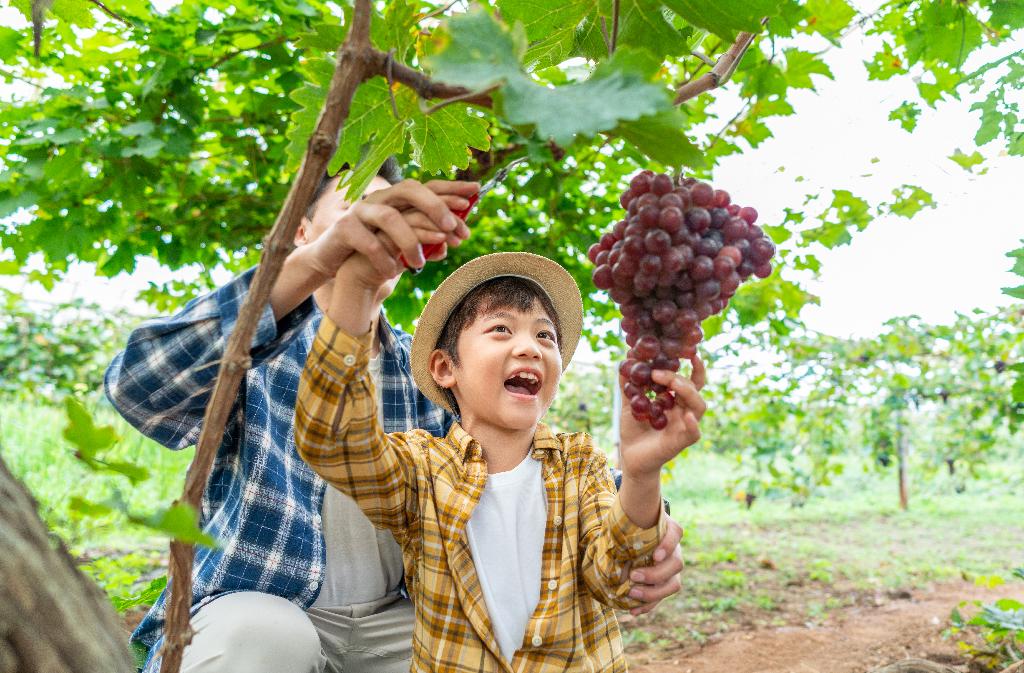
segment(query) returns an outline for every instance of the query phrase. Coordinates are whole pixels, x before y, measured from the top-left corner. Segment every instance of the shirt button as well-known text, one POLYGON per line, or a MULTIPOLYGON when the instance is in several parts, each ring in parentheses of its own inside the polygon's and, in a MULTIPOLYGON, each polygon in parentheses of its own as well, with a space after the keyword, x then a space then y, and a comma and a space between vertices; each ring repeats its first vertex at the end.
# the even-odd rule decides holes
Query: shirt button
POLYGON ((553 579, 551 579, 547 584, 547 586, 549 590, 553 590, 557 589, 558 585, 558 584, 557 580, 553 579))
POLYGON ((356 357, 352 354, 348 354, 344 356, 343 361, 345 365, 350 367, 355 365, 356 361, 356 357))
POLYGON ((556 515, 553 520, 555 526, 559 526, 562 524, 563 520, 561 516, 557 515, 556 515))
POLYGON ((540 635, 535 635, 532 639, 531 643, 535 647, 540 647, 543 643, 543 641, 540 635))
POLYGON ((637 551, 641 550, 644 546, 643 542, 641 541, 635 541, 633 544, 633 549, 637 551))
POLYGON ((322 524, 322 519, 321 515, 315 515, 313 518, 313 526, 316 528, 320 528, 322 524))
POLYGON ((315 591, 318 587, 320 583, 316 580, 314 580, 310 582, 308 586, 311 591, 315 591))

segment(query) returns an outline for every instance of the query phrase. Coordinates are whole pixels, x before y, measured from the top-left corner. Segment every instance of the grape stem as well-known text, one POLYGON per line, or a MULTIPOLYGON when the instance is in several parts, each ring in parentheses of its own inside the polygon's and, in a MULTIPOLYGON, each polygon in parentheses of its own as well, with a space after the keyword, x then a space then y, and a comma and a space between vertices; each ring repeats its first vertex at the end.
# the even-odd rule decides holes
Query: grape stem
MULTIPOLYGON (((697 78, 687 81, 677 89, 674 103, 678 105, 699 95, 722 85, 729 80, 753 41, 756 33, 742 32, 737 35, 736 40, 730 47, 715 63, 710 71, 697 78)), ((766 25, 767 18, 763 18, 761 24, 766 25)))

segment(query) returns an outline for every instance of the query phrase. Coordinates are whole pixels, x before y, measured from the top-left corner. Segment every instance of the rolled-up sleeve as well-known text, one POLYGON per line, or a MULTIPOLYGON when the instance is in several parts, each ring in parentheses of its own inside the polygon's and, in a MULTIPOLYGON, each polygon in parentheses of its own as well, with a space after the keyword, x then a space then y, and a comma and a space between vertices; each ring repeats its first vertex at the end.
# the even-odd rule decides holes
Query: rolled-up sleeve
POLYGON ((666 531, 667 524, 663 511, 659 516, 657 523, 649 528, 640 528, 629 519, 621 505, 603 455, 595 454, 582 486, 580 517, 582 554, 581 567, 583 579, 594 598, 604 604, 617 609, 629 609, 640 606, 641 602, 628 596, 632 583, 629 579, 629 573, 634 568, 650 565, 655 550, 666 531))

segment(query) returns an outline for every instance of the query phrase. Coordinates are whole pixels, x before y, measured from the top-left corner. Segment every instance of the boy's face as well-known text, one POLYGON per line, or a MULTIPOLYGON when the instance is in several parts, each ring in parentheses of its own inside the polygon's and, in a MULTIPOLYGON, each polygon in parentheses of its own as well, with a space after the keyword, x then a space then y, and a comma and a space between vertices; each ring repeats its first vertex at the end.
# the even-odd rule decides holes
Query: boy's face
POLYGON ((562 369, 560 353, 554 324, 539 302, 535 301, 531 309, 498 308, 483 310, 460 334, 457 343, 459 365, 453 366, 448 355, 439 350, 433 352, 434 377, 440 385, 451 389, 457 401, 464 426, 487 424, 501 430, 533 430, 554 399, 562 369))

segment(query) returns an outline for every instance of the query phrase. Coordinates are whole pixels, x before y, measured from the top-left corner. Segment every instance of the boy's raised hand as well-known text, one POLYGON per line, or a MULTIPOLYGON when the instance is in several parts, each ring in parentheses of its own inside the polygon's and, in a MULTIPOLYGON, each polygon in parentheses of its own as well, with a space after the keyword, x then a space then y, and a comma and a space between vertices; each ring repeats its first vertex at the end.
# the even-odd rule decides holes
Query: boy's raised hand
POLYGON ((352 253, 362 253, 383 277, 394 277, 404 268, 397 260, 397 255, 402 254, 415 266, 425 262, 420 245, 434 243, 457 245, 469 235, 468 227, 451 212, 468 204, 468 198, 478 191, 479 185, 473 182, 435 180, 423 184, 411 179, 366 194, 358 201, 349 205, 342 201, 335 204, 336 211, 324 214, 333 221, 314 243, 314 263, 325 277, 333 276, 342 262, 352 253))
MULTIPOLYGON (((659 473, 662 466, 700 438, 699 422, 706 410, 706 405, 700 394, 706 380, 705 366, 698 356, 692 359, 693 369, 689 378, 667 370, 654 370, 651 377, 654 382, 665 386, 674 394, 675 406, 665 412, 669 424, 662 430, 655 430, 647 423, 638 421, 634 418, 624 394, 620 426, 620 466, 626 476, 637 478, 650 477, 659 473)), ((624 385, 626 379, 620 378, 620 386, 624 385)))

